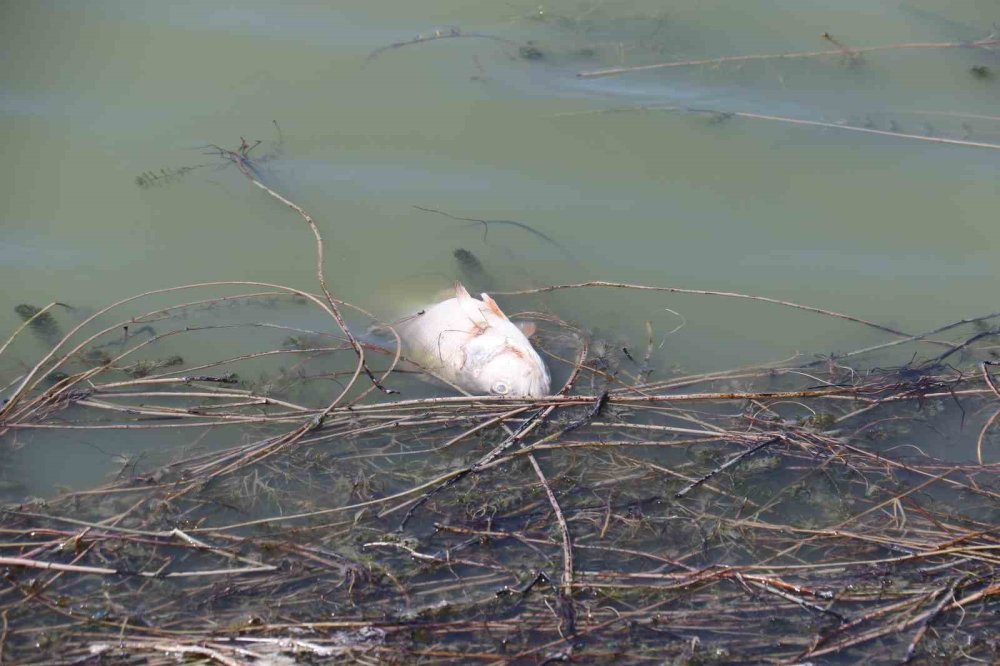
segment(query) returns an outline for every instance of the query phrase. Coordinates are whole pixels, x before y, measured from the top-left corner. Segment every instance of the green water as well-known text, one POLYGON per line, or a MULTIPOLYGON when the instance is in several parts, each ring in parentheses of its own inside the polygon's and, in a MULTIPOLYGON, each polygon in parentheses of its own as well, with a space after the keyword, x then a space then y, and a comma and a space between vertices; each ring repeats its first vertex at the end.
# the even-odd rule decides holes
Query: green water
MULTIPOLYGON (((840 311, 914 332, 996 309, 997 152, 778 122, 648 109, 666 106, 756 113, 1000 144, 1000 120, 978 117, 996 114, 1000 67, 995 53, 965 49, 903 49, 867 55, 854 66, 839 56, 654 71, 614 78, 579 79, 576 73, 603 67, 733 55, 829 50, 824 31, 850 47, 980 39, 1000 17, 996 2, 638 2, 510 3, 234 2, 4 2, 0 8, 0 231, 0 330, 14 330, 18 303, 66 302, 84 313, 143 291, 202 281, 249 280, 315 289, 312 238, 300 221, 206 151, 207 144, 237 147, 241 138, 265 140, 256 154, 278 153, 262 163, 266 182, 313 213, 328 242, 327 275, 335 294, 387 316, 420 303, 459 275, 451 253, 460 246, 477 254, 500 286, 510 289, 595 279, 759 294, 840 311), (413 208, 432 207, 458 216, 519 221, 559 241, 565 252, 516 227, 493 225, 485 243, 481 228, 413 208), (139 173, 207 164, 158 187, 137 187, 139 173), (376 48, 454 27, 469 35, 390 49, 368 58, 376 48), (973 66, 985 66, 999 76, 976 77, 973 66)), ((552 296, 541 302, 553 313, 623 344, 643 346, 646 320, 664 334, 684 316, 687 326, 669 337, 655 361, 691 372, 851 349, 887 339, 857 325, 779 307, 696 296, 590 291, 552 296)), ((108 472, 109 462, 91 450, 53 444, 29 489, 47 495, 55 483, 88 485, 108 472)), ((241 346, 241 332, 175 346, 172 351, 192 357, 241 346)), ((40 342, 26 338, 3 369, 9 376, 44 350, 40 342)), ((322 316, 267 314, 268 320, 308 327, 331 326, 322 316)), ((110 436, 101 445, 111 454, 139 446, 110 436)))

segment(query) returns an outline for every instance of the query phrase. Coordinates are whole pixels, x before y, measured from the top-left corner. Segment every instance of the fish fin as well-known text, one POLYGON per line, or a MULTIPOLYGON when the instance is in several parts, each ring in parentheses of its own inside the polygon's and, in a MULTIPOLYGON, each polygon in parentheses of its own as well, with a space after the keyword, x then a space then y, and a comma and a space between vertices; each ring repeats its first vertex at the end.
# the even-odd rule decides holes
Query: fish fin
POLYGON ((515 324, 521 330, 525 337, 529 338, 535 334, 537 330, 537 325, 533 322, 520 321, 515 324))
POLYGON ((481 294, 483 301, 491 312, 504 320, 509 321, 508 317, 505 314, 500 308, 498 304, 486 293, 481 294))
POLYGON ((466 289, 460 282, 456 282, 455 287, 455 297, 458 304, 463 313, 478 327, 486 324, 486 319, 480 307, 482 303, 470 295, 466 289))

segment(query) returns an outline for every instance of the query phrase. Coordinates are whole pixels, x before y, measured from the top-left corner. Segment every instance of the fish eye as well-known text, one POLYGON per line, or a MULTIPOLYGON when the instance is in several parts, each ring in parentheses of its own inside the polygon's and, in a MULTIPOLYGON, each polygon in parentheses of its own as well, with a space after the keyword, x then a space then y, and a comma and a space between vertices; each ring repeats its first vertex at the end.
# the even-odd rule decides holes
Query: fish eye
POLYGON ((492 392, 497 395, 503 396, 507 395, 510 391, 510 385, 503 381, 496 381, 491 388, 492 392))

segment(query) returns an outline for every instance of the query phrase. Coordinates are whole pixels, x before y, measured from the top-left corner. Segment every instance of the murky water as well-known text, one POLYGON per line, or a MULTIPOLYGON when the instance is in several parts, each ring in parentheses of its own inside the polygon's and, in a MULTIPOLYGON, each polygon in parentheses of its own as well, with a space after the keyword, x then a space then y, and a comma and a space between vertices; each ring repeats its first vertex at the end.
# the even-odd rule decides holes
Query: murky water
MULTIPOLYGON (((996 310, 1000 139, 1000 59, 996 50, 953 46, 989 36, 1000 15, 996 1, 810 2, 745 1, 420 3, 217 1, 121 3, 5 2, 0 7, 0 331, 18 328, 18 304, 66 303, 52 312, 63 330, 109 303, 151 290, 201 282, 245 281, 316 290, 313 238, 302 220, 258 190, 212 148, 253 144, 262 180, 312 213, 327 241, 326 274, 335 295, 389 319, 421 304, 463 275, 452 254, 459 247, 475 253, 498 291, 595 280, 751 294, 838 311, 912 334, 996 310), (825 56, 732 61, 591 77, 580 73, 664 62, 836 50, 825 56)), ((661 377, 845 352, 892 338, 860 324, 772 304, 702 295, 589 289, 504 301, 506 308, 544 310, 587 330, 610 348, 645 349, 648 320, 658 341, 651 363, 661 377)), ((250 435, 220 428, 209 438, 159 431, 17 432, 2 480, 7 501, 93 486, 132 469, 152 469, 191 447, 224 448, 250 435)), ((256 324, 166 340, 156 355, 177 354, 188 366, 261 350, 298 344, 287 337, 334 330, 327 316, 287 300, 221 305, 192 315, 187 325, 256 324)), ((963 462, 975 457, 963 420, 949 413, 916 438, 929 452, 963 462)), ((0 387, 6 386, 43 354, 50 339, 27 332, 0 359, 0 387)), ((127 311, 131 315, 213 295, 261 290, 250 286, 158 295, 127 311)), ((298 373, 266 358, 250 379, 271 387, 298 373)), ((295 398, 317 405, 344 377, 329 375, 309 384, 295 398)), ((432 386, 401 380, 406 398, 443 393, 432 386)), ((915 352, 910 346, 877 362, 899 365, 915 352)), ((362 337, 368 321, 351 318, 362 337)))
MULTIPOLYGON (((669 107, 752 113, 985 143, 1000 142, 1000 121, 994 115, 1000 79, 971 73, 972 67, 998 68, 992 52, 968 49, 902 49, 883 53, 689 67, 583 80, 577 72, 663 61, 831 49, 824 31, 847 48, 913 42, 952 42, 982 38, 1000 14, 994 3, 851 5, 748 3, 594 3, 506 4, 486 10, 445 3, 378 9, 369 3, 297 4, 203 2, 132 5, 37 2, 4 5, 0 130, 4 145, 0 320, 6 331, 20 324, 14 306, 62 301, 85 312, 142 291, 201 281, 252 280, 313 288, 312 239, 298 220, 265 198, 205 147, 261 138, 267 181, 314 213, 328 241, 327 273, 336 294, 389 317, 419 304, 459 275, 451 253, 460 246, 479 255, 501 289, 596 279, 757 294, 837 310, 914 332, 995 308, 997 225, 996 151, 748 118, 655 109, 669 107), (564 250, 514 225, 481 226, 418 209, 418 205, 460 217, 517 221, 553 238, 564 250), (162 169, 175 175, 143 189, 135 177, 162 169), (445 39, 378 50, 436 32, 445 39)), ((661 349, 658 361, 688 372, 844 350, 881 339, 865 328, 779 307, 701 297, 590 291, 549 297, 547 307, 622 344, 642 345, 646 319, 663 333, 686 321, 661 349)), ((46 493, 46 475, 71 484, 75 473, 46 468, 36 490, 46 493)), ((329 326, 319 317, 288 325, 329 326)), ((43 348, 27 342, 23 362, 43 348)))
MULTIPOLYGON (((1000 229, 994 222, 998 199, 995 151, 746 118, 653 109, 663 106, 754 113, 989 143, 1000 142, 1000 120, 994 118, 1000 79, 970 73, 974 66, 998 67, 985 49, 903 49, 851 58, 844 56, 689 67, 594 79, 576 78, 579 71, 673 60, 831 49, 824 31, 848 48, 911 42, 949 42, 982 38, 1000 14, 994 3, 849 5, 694 2, 502 4, 486 10, 443 2, 380 9, 370 3, 296 4, 206 2, 147 4, 37 2, 4 5, 0 129, 4 144, 0 322, 7 331, 19 324, 14 305, 60 301, 88 310, 146 290, 200 281, 255 280, 312 288, 311 239, 298 220, 270 202, 204 148, 209 144, 236 147, 241 137, 264 139, 259 153, 281 150, 265 163, 268 182, 314 213, 329 242, 327 273, 336 294, 388 316, 413 306, 458 276, 451 252, 460 246, 476 252, 503 288, 595 279, 759 294, 849 313, 915 332, 993 308, 1000 229), (557 240, 565 252, 512 225, 484 228, 420 210, 417 205, 462 217, 518 221, 557 240), (152 187, 137 187, 138 174, 198 167, 152 187), (464 36, 374 51, 379 47, 455 30, 464 36)), ((689 371, 846 350, 876 339, 863 327, 780 308, 700 297, 588 291, 547 301, 565 318, 636 345, 648 320, 662 332, 675 328, 678 311, 688 322, 663 347, 661 361, 689 371)))

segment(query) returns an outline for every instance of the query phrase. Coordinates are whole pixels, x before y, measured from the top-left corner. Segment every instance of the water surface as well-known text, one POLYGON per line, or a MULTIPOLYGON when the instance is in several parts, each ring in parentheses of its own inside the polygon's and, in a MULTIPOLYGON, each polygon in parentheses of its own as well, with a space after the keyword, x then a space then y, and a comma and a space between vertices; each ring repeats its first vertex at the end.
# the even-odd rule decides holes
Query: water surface
MULTIPOLYGON (((578 72, 663 61, 834 49, 824 32, 848 47, 978 39, 1000 15, 990 2, 953 6, 930 3, 740 3, 550 3, 475 8, 443 2, 393 7, 368 3, 103 3, 34 3, 6 5, 0 80, 0 131, 4 143, 0 323, 13 330, 17 303, 67 302, 83 313, 143 291, 202 281, 251 280, 314 289, 312 239, 297 217, 268 200, 206 146, 261 139, 262 172, 268 183, 313 212, 328 242, 326 272, 336 294, 390 318, 418 306, 459 276, 451 253, 460 246, 476 253, 503 289, 594 279, 758 294, 835 310, 916 332, 994 308, 997 190, 996 151, 684 110, 738 111, 982 142, 1000 141, 1000 120, 993 118, 1000 78, 974 76, 971 66, 997 67, 994 54, 984 50, 899 49, 860 57, 834 56, 664 69, 606 78, 578 78, 578 72), (516 226, 464 224, 416 205, 468 218, 514 220, 558 240, 565 252, 516 226), (174 172, 151 187, 136 186, 139 173, 174 172), (380 50, 434 33, 464 35, 380 50)), ((549 296, 541 306, 623 345, 642 346, 646 320, 663 333, 686 321, 657 354, 658 362, 686 373, 847 350, 884 339, 865 327, 773 306, 701 297, 590 291, 549 296)), ((25 339, 21 364, 43 346, 25 339)), ((178 341, 177 354, 196 354, 178 341)), ((306 326, 329 327, 320 316, 306 326)))

